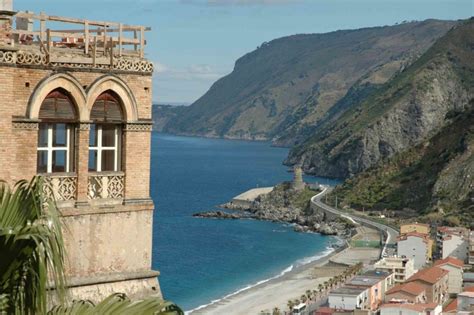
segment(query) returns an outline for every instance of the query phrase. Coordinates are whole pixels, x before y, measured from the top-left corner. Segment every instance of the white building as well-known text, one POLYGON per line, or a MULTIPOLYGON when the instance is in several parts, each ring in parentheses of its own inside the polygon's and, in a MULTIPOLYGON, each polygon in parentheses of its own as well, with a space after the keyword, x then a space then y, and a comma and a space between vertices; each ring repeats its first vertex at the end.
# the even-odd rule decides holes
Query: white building
POLYGON ((430 240, 426 235, 415 232, 411 232, 406 234, 399 236, 397 243, 397 252, 400 257, 404 257, 413 259, 414 263, 414 268, 418 270, 423 268, 425 264, 429 261, 431 255, 430 240))
POLYGON ((441 314, 442 310, 442 306, 435 304, 437 303, 423 304, 415 304, 405 303, 403 304, 385 304, 381 306, 380 310, 381 310, 380 314, 383 315, 437 315, 441 314))
POLYGON ((466 312, 466 314, 473 314, 474 312, 474 292, 464 292, 459 294, 458 293, 457 300, 458 298, 457 310, 457 314, 463 314, 460 312, 466 312))
POLYGON ((451 256, 459 259, 464 262, 468 262, 469 252, 469 230, 459 227, 439 227, 437 233, 437 249, 439 254, 438 256, 443 259, 451 256))
POLYGON ((415 273, 414 262, 413 258, 391 257, 386 257, 376 262, 374 266, 376 270, 387 271, 385 272, 394 273, 394 280, 396 284, 400 284, 405 282, 405 280, 415 273))
POLYGON ((463 282, 463 272, 464 262, 459 259, 451 257, 441 260, 435 261, 434 266, 441 268, 448 271, 448 294, 456 294, 462 292, 463 282))
POLYGON ((474 231, 470 231, 469 246, 469 255, 468 262, 470 265, 474 265, 474 231))
POLYGON ((354 287, 346 287, 344 286, 337 289, 331 291, 328 297, 329 307, 331 308, 345 310, 365 309, 369 309, 369 292, 368 288, 354 287))

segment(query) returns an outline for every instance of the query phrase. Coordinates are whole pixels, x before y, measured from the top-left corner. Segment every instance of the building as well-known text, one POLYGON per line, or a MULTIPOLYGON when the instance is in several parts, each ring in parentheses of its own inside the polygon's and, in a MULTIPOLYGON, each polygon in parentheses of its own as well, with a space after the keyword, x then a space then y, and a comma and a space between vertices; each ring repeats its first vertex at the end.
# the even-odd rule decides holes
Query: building
POLYGON ((369 308, 369 292, 368 288, 364 287, 354 287, 344 286, 337 289, 333 290, 329 293, 328 298, 329 307, 334 309, 345 310, 353 310, 357 309, 368 310, 369 308))
POLYGON ((459 227, 439 227, 437 230, 437 257, 443 259, 449 257, 454 257, 466 262, 468 261, 469 253, 469 230, 465 228, 459 227))
POLYGON ((457 299, 458 300, 457 305, 457 313, 459 314, 463 314, 460 312, 467 312, 464 314, 474 314, 474 292, 463 292, 458 294, 457 299))
POLYGON ((295 165, 294 168, 294 176, 292 184, 292 188, 297 191, 301 191, 305 189, 306 185, 303 180, 303 173, 301 165, 295 165))
POLYGON ((414 282, 410 282, 408 283, 400 284, 387 291, 385 295, 385 302, 390 303, 390 302, 399 303, 426 303, 427 301, 426 291, 426 287, 414 282))
MULTIPOLYGON (((456 297, 447 305, 443 308, 443 314, 458 314, 458 298, 456 297)), ((472 287, 464 290, 462 293, 473 292, 474 292, 474 287, 472 287)), ((464 301, 464 305, 467 305, 465 304, 469 305, 469 301, 464 301)), ((459 312, 467 312, 469 311, 459 309, 459 312)), ((465 306, 463 307, 460 308, 465 308, 465 306)))
POLYGON ((0 105, 0 140, 1 160, 0 177, 11 185, 22 179, 29 179, 36 175, 43 177, 45 198, 55 199, 61 213, 67 257, 66 270, 70 296, 74 299, 87 299, 96 301, 115 292, 122 292, 133 298, 161 294, 157 277, 159 273, 151 269, 153 204, 149 194, 152 87, 153 64, 144 58, 146 27, 119 23, 66 18, 30 13, 1 10, 0 15, 0 90, 2 101, 0 105))
POLYGON ((416 232, 411 232, 400 235, 397 240, 397 253, 399 257, 406 258, 404 257, 413 259, 414 263, 414 268, 418 270, 424 267, 426 263, 431 260, 432 252, 432 246, 433 242, 427 235, 416 232))
POLYGON ((474 266, 474 231, 470 231, 469 236, 469 246, 468 250, 469 252, 468 260, 468 264, 469 264, 474 266))
POLYGON ((436 261, 433 265, 448 271, 448 294, 456 294, 462 292, 463 282, 463 271, 464 263, 460 259, 449 257, 444 259, 436 261))
POLYGON ((441 314, 442 310, 441 306, 435 303, 423 304, 410 304, 385 304, 381 306, 380 314, 383 315, 437 315, 441 314))
POLYGON ((474 288, 474 272, 464 272, 463 275, 463 285, 464 289, 469 288, 474 288))
POLYGON ((444 304, 447 300, 449 296, 448 291, 448 271, 438 267, 431 267, 419 271, 412 276, 408 280, 407 278, 407 283, 411 282, 419 284, 425 288, 426 292, 426 299, 427 303, 434 302, 440 304, 444 304))
POLYGON ((415 273, 414 262, 413 258, 391 257, 385 257, 374 264, 375 269, 377 270, 389 272, 394 274, 394 281, 397 285, 405 282, 405 280, 415 273))
POLYGON ((356 276, 347 282, 346 281, 345 287, 364 288, 368 290, 368 297, 367 308, 374 311, 379 307, 383 300, 384 293, 386 292, 387 288, 393 281, 391 274, 384 272, 370 271, 358 276, 356 276))
POLYGON ((429 236, 430 234, 430 227, 428 224, 424 224, 415 222, 415 223, 404 224, 400 226, 400 233, 401 235, 414 232, 417 233, 429 236))

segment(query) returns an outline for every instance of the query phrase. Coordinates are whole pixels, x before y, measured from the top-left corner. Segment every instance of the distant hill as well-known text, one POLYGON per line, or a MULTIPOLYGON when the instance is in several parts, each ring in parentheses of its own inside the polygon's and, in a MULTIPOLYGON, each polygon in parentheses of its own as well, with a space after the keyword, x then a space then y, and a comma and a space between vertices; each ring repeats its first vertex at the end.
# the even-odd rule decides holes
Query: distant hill
POLYGON ((173 105, 155 104, 152 108, 153 126, 153 130, 157 131, 162 132, 165 126, 179 115, 185 110, 185 105, 173 105))
POLYGON ((405 209, 398 214, 406 216, 423 214, 452 223, 474 224, 474 18, 457 26, 440 39, 422 56, 414 63, 381 87, 360 101, 353 104, 344 113, 328 118, 308 140, 291 151, 287 163, 303 163, 305 171, 313 174, 340 177, 350 177, 336 192, 343 204, 360 209, 405 209))
POLYGON ((276 145, 291 145, 300 143, 310 136, 323 117, 332 109, 337 112, 345 109, 353 103, 380 86, 408 66, 429 48, 436 40, 447 32, 456 23, 448 21, 428 20, 421 22, 414 22, 391 26, 367 28, 356 30, 345 30, 322 34, 295 35, 278 39, 262 44, 259 48, 237 60, 233 72, 217 81, 206 94, 185 110, 167 120, 161 130, 177 134, 260 140, 272 139, 276 145))

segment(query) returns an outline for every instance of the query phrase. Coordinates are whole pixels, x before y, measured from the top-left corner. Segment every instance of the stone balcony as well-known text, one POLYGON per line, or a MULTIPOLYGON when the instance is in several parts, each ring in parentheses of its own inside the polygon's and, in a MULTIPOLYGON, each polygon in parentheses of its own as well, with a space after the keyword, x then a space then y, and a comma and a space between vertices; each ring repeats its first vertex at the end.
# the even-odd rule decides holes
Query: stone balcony
MULTIPOLYGON (((91 204, 121 204, 125 196, 125 174, 122 172, 102 172, 98 173, 89 173, 88 177, 87 192, 87 198, 91 204)), ((54 173, 52 174, 40 174, 44 180, 43 191, 46 199, 55 201, 60 208, 67 207, 74 207, 77 199, 78 183, 78 179, 76 173, 54 173)))
POLYGON ((153 64, 145 59, 144 53, 146 44, 145 33, 151 29, 143 26, 125 25, 121 23, 86 20, 23 12, 0 11, 0 63, 35 66, 47 66, 57 68, 88 68, 132 72, 153 73, 153 64), (54 25, 54 29, 49 27, 54 25))

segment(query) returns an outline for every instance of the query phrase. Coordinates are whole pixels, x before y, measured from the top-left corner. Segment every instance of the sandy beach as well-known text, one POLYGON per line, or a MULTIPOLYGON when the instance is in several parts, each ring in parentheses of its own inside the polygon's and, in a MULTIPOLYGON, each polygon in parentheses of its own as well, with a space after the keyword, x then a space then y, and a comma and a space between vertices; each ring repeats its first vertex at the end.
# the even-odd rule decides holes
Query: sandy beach
POLYGON ((367 263, 372 260, 376 260, 379 255, 379 249, 365 248, 357 248, 345 247, 320 259, 305 265, 296 268, 282 276, 218 301, 201 309, 193 311, 186 314, 199 315, 197 314, 216 315, 249 315, 258 314, 263 310, 271 311, 275 306, 282 310, 287 310, 287 301, 297 299, 308 290, 317 290, 318 284, 323 283, 333 276, 340 273, 344 270, 344 266, 339 264, 353 265, 359 262, 363 262, 367 263))

